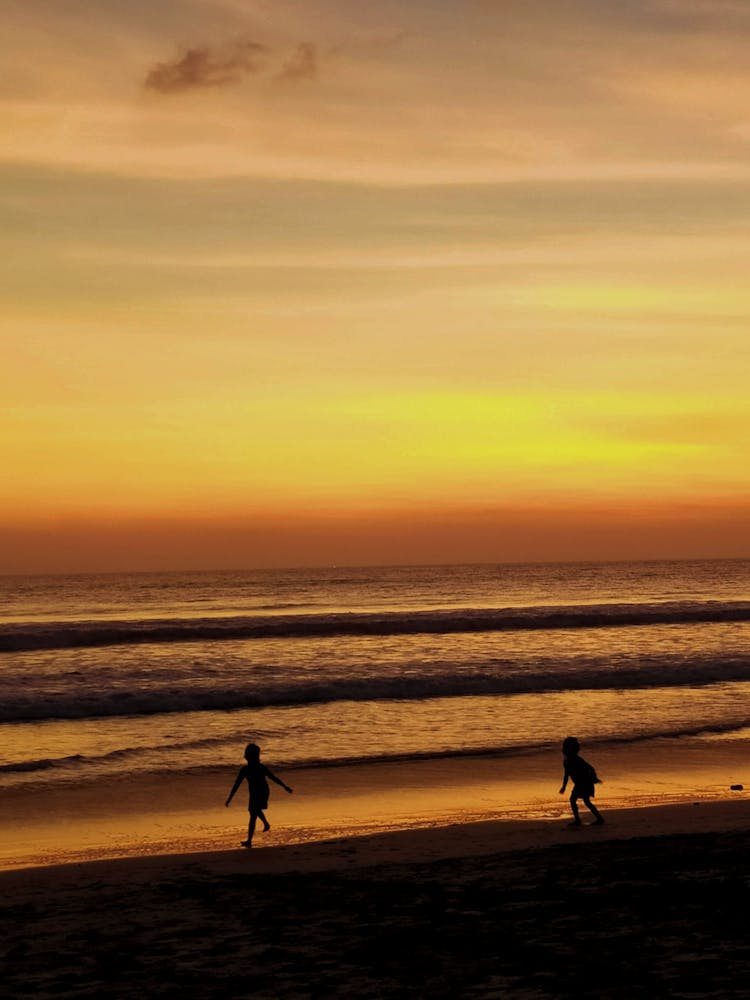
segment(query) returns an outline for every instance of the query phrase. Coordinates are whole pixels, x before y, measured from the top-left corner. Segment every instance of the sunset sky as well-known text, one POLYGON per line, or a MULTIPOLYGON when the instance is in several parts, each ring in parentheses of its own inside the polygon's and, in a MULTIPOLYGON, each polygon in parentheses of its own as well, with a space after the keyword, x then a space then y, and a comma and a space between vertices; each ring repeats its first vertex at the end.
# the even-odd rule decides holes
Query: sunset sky
POLYGON ((0 301, 2 333, 0 460, 0 572, 750 555, 750 280, 750 2, 735 0, 4 0, 0 52, 0 301))

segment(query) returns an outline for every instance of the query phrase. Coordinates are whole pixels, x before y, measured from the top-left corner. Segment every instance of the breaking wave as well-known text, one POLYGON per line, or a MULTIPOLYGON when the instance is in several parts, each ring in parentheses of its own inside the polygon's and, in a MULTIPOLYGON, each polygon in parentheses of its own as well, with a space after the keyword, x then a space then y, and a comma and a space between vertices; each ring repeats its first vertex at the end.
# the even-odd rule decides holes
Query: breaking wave
POLYGON ((284 639, 362 635, 373 636, 478 632, 651 626, 661 624, 750 622, 750 601, 681 602, 519 607, 491 609, 427 610, 400 612, 379 612, 154 619, 143 620, 79 621, 5 624, 0 626, 0 653, 128 644, 185 642, 272 638, 284 639))
POLYGON ((590 690, 625 690, 703 686, 723 682, 750 681, 750 654, 727 657, 700 656, 690 660, 657 659, 614 668, 584 664, 562 670, 554 664, 541 664, 519 671, 507 672, 482 669, 443 670, 432 674, 377 677, 339 677, 291 684, 250 678, 239 686, 211 686, 202 684, 162 683, 156 687, 136 691, 92 689, 71 691, 35 692, 16 687, 5 692, 0 705, 0 722, 23 722, 50 719, 74 719, 210 711, 230 711, 250 708, 303 706, 329 702, 410 700, 421 701, 430 699, 590 690))

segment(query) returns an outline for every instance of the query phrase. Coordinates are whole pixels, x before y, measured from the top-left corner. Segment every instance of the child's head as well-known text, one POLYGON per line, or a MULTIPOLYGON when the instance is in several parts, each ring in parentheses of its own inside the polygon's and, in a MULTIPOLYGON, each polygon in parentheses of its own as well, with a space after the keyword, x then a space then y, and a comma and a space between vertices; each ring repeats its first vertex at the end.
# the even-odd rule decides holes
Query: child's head
POLYGON ((570 736, 563 741, 562 750, 563 755, 567 757, 576 755, 579 753, 580 747, 578 739, 574 737, 570 736))
POLYGON ((245 760, 249 763, 258 761, 260 756, 260 747, 253 743, 249 743, 246 747, 244 753, 245 760))

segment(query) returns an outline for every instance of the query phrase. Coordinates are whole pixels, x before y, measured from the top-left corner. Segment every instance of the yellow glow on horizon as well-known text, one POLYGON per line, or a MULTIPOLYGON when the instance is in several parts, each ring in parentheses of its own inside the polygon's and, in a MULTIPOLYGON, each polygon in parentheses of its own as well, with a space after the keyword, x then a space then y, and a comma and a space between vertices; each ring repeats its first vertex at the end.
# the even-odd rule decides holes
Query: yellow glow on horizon
POLYGON ((697 286, 687 283, 681 286, 657 285, 572 285, 546 286, 530 293, 537 305, 543 307, 572 310, 583 313, 595 311, 632 312, 654 316, 662 313, 689 312, 711 317, 715 320, 723 317, 736 315, 740 310, 747 311, 750 307, 750 289, 733 284, 697 286))
POLYGON ((740 429, 750 414, 750 404, 737 400, 718 415, 711 401, 623 396, 488 395, 446 392, 289 398, 281 409, 276 398, 151 404, 135 423, 127 407, 97 408, 97 420, 86 420, 86 406, 36 411, 34 424, 23 420, 2 453, 3 463, 18 470, 19 492, 8 482, 3 489, 5 511, 73 509, 83 505, 140 510, 213 508, 226 512, 285 504, 293 496, 296 504, 350 506, 424 503, 437 496, 444 505, 526 501, 531 497, 662 497, 706 495, 705 478, 729 495, 738 490, 738 464, 745 441, 740 429), (33 479, 37 488, 32 497, 23 484, 33 479), (705 429, 701 438, 692 433, 692 425, 705 429))

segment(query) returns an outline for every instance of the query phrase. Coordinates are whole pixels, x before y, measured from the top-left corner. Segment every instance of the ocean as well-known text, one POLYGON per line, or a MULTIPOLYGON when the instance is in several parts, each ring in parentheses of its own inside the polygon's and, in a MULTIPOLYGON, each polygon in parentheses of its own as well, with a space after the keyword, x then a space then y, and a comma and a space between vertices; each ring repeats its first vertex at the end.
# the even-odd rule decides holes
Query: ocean
POLYGON ((0 578, 0 795, 16 790, 13 809, 35 797, 83 786, 95 789, 149 787, 160 781, 216 788, 217 798, 225 794, 248 742, 257 742, 271 767, 304 789, 306 772, 323 771, 333 785, 344 768, 351 787, 369 781, 373 765, 413 766, 425 762, 489 762, 518 774, 529 755, 547 755, 558 768, 560 742, 568 733, 579 736, 589 757, 608 753, 648 760, 651 748, 679 760, 680 748, 732 743, 750 748, 750 561, 746 560, 399 567, 13 577, 0 578))

